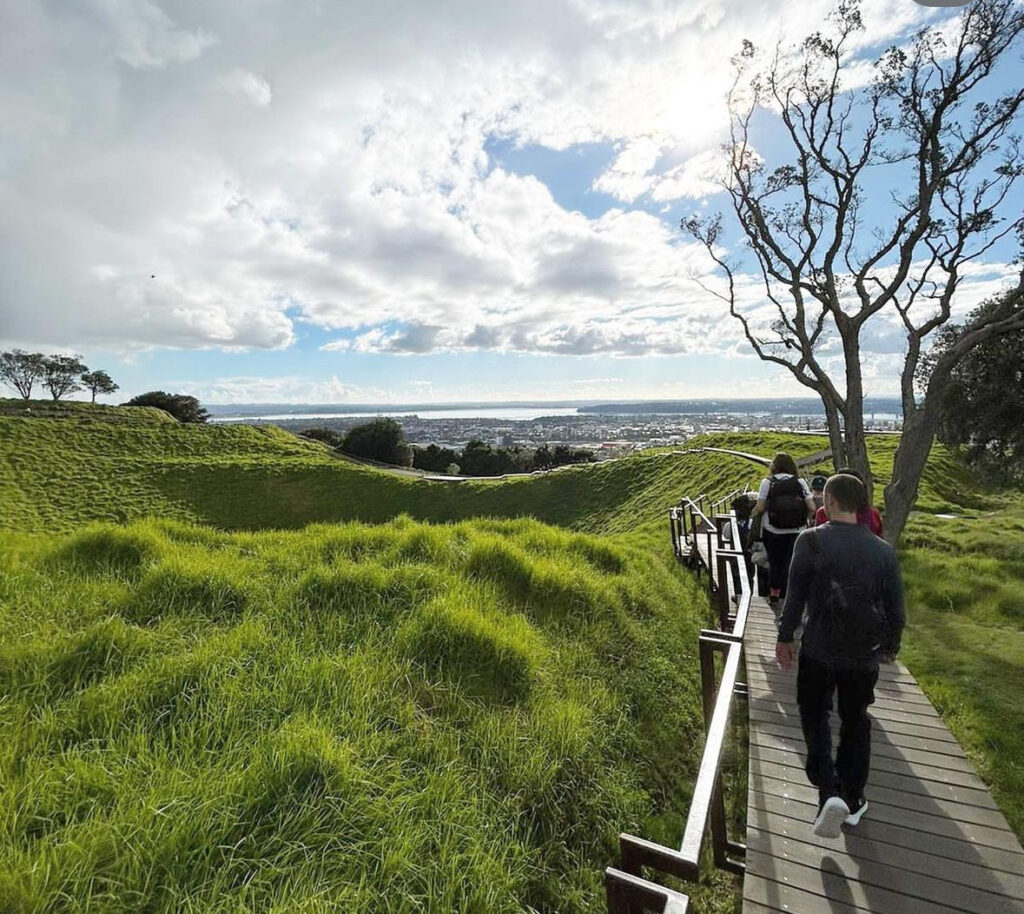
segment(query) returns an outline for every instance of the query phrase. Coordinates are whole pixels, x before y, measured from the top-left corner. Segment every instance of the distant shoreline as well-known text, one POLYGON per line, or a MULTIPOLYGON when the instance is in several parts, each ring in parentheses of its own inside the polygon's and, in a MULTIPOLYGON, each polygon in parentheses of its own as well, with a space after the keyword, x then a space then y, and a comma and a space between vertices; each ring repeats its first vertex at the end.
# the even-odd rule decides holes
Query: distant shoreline
MULTIPOLYGON (((496 403, 392 404, 285 404, 280 403, 216 404, 206 406, 214 422, 272 421, 385 416, 431 418, 491 418, 523 421, 548 416, 572 416, 729 415, 816 417, 825 416, 820 399, 809 398, 726 398, 654 401, 565 401, 539 402, 520 401, 496 403)), ((865 400, 865 415, 885 418, 901 416, 900 399, 878 397, 865 400)))

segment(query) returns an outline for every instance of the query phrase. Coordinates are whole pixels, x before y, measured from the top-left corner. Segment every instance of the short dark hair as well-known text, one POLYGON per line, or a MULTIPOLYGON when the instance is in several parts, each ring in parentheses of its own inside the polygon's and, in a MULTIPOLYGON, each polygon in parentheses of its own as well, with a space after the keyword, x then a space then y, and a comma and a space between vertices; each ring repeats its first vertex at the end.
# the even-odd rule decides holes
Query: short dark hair
POLYGON ((842 468, 837 468, 834 475, 847 475, 852 476, 863 483, 864 483, 863 474, 857 470, 851 467, 840 467, 842 468))
POLYGON ((798 471, 794 460, 792 456, 785 452, 778 452, 775 455, 770 466, 770 474, 784 473, 796 476, 798 471))
POLYGON ((826 496, 834 498, 839 508, 845 512, 856 512, 867 505, 867 491, 863 482, 854 475, 847 473, 841 473, 832 476, 827 480, 824 491, 826 496))

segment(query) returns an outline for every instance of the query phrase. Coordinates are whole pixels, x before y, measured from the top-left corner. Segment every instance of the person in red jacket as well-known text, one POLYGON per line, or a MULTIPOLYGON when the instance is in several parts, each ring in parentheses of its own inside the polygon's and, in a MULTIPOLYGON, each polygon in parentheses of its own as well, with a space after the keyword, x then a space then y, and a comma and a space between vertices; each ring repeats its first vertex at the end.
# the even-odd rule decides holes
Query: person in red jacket
MULTIPOLYGON (((882 518, 878 510, 865 500, 864 504, 858 507, 857 514, 857 523, 869 528, 872 533, 881 538, 883 537, 883 525, 882 518)), ((815 515, 814 525, 819 526, 827 523, 829 519, 824 507, 819 507, 815 515)), ((842 468, 836 471, 836 475, 840 474, 853 476, 863 483, 863 477, 859 472, 851 468, 842 468)))

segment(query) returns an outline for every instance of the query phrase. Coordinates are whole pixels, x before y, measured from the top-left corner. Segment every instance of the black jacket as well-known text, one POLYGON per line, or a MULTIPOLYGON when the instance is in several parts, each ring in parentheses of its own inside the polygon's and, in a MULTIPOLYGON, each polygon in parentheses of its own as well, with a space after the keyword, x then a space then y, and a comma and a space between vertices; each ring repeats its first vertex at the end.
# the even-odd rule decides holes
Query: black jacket
POLYGON ((842 667, 869 667, 877 664, 878 653, 897 654, 905 619, 902 583, 895 550, 860 524, 831 522, 800 534, 795 544, 789 574, 786 600, 779 628, 779 642, 792 642, 796 627, 803 621, 802 652, 820 661, 842 667))

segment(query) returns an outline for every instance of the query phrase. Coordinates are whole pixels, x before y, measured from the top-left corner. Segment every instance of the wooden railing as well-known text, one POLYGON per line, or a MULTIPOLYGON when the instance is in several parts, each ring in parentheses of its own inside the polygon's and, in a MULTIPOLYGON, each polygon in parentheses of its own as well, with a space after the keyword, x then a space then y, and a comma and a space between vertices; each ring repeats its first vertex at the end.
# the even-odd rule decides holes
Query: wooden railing
POLYGON ((716 501, 705 495, 686 499, 669 511, 673 545, 676 557, 708 572, 708 583, 719 622, 718 630, 701 630, 699 637, 700 672, 706 741, 680 848, 664 846, 626 833, 620 835, 620 868, 607 868, 605 882, 609 914, 639 914, 648 910, 668 914, 687 914, 689 897, 661 886, 646 877, 645 868, 653 873, 671 875, 692 883, 700 882, 700 863, 705 835, 710 834, 715 866, 741 875, 745 870, 745 846, 728 838, 721 765, 734 698, 747 698, 747 687, 743 675, 743 637, 752 591, 742 552, 733 547, 739 545, 739 531, 735 514, 720 511, 739 493, 731 493, 716 501), (724 665, 720 681, 715 681, 715 653, 724 654, 724 665))

